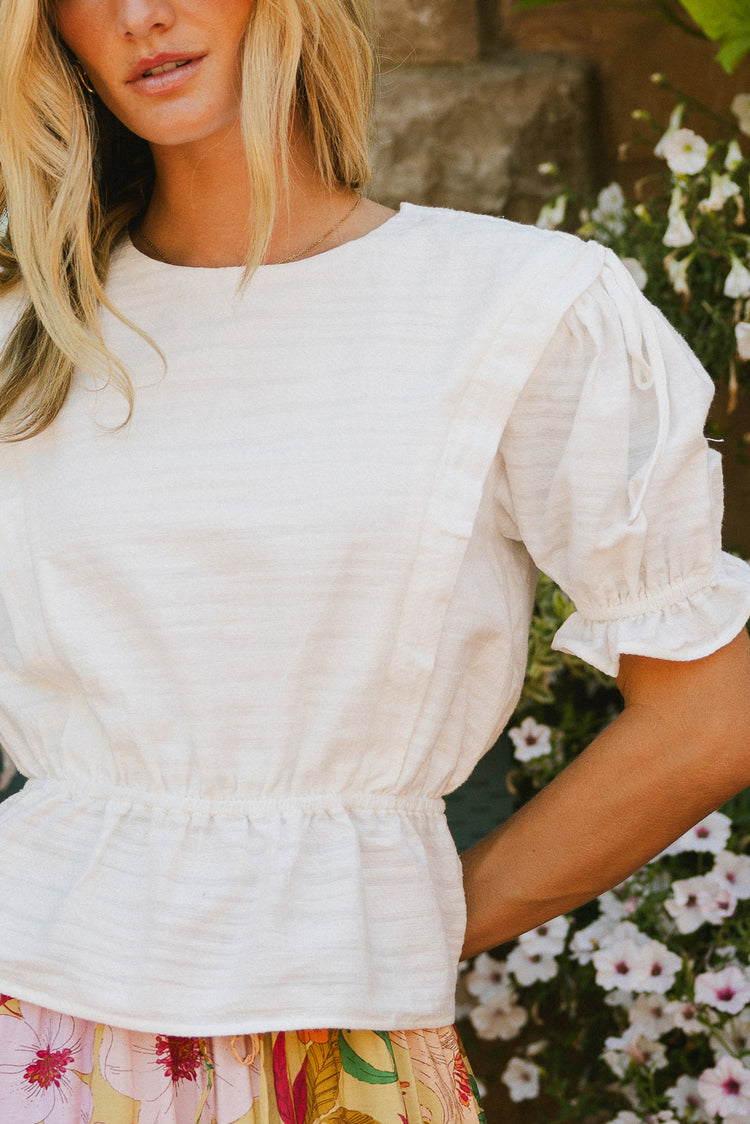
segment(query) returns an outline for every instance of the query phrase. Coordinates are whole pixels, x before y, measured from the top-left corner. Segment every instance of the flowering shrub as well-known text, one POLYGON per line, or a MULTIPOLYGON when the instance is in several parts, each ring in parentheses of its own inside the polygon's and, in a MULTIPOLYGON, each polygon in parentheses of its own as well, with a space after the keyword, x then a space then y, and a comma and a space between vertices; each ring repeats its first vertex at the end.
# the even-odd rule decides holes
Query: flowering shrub
MULTIPOLYGON (((744 149, 750 148, 750 94, 740 94, 732 101, 732 116, 724 124, 724 138, 711 144, 686 125, 688 104, 676 90, 678 99, 666 129, 641 110, 635 114, 637 120, 655 131, 654 153, 664 161, 664 173, 641 182, 637 201, 627 201, 619 184, 613 183, 599 193, 595 206, 578 210, 577 232, 610 245, 629 266, 641 288, 689 342, 711 375, 729 384, 730 410, 741 384, 750 385, 750 161, 744 149)), ((562 183, 557 194, 542 210, 538 224, 552 229, 570 223, 574 197, 562 183)), ((653 75, 653 80, 669 89, 662 75, 653 75)), ((542 170, 555 177, 557 169, 544 164, 542 170)))
MULTIPOLYGON (((746 795, 703 821, 620 886, 568 916, 556 918, 491 954, 483 954, 462 967, 459 1010, 463 1035, 488 1086, 496 1074, 513 1102, 545 1100, 533 1119, 555 1124, 688 1124, 718 1120, 728 1124, 747 1124, 750 1119, 750 888, 750 804, 746 795)), ((570 656, 549 651, 549 640, 573 606, 547 578, 541 578, 531 636, 529 675, 510 735, 515 763, 508 780, 521 803, 553 778, 616 712, 619 697, 610 680, 570 656)))

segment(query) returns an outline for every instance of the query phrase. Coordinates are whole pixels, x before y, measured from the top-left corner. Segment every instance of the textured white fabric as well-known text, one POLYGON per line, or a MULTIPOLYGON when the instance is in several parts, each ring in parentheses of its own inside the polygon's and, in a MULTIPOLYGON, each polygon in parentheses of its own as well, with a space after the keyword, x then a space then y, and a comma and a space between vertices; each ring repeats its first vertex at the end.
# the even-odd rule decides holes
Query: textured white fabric
MULTIPOLYGON (((125 428, 123 397, 82 371, 56 423, 31 441, 0 445, 0 738, 31 782, 0 809, 0 989, 32 1002, 137 1030, 210 1035, 318 1026, 417 1028, 449 1023, 464 920, 459 863, 445 824, 441 797, 463 781, 507 720, 520 689, 537 564, 546 568, 579 603, 557 642, 613 672, 620 650, 689 659, 709 653, 740 630, 750 610, 749 570, 719 554, 720 495, 716 461, 699 434, 712 387, 680 340, 642 299, 622 266, 603 247, 493 219, 408 206, 372 234, 306 261, 263 268, 239 295, 240 269, 181 269, 146 259, 128 245, 117 253, 107 288, 114 305, 155 339, 164 358, 109 313, 101 315, 106 339, 136 381, 136 413, 125 428)), ((17 301, 0 308, 7 334, 17 301)))

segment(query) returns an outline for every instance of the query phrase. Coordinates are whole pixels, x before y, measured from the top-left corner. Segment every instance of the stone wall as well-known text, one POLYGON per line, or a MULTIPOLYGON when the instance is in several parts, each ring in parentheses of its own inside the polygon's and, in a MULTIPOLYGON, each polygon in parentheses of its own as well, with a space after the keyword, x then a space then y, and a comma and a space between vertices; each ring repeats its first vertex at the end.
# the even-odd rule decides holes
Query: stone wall
POLYGON ((656 18, 650 0, 642 0, 642 9, 591 0, 575 0, 527 11, 514 10, 514 0, 375 0, 384 68, 378 106, 375 191, 391 205, 401 198, 473 208, 527 220, 534 217, 550 185, 535 170, 540 159, 558 162, 573 186, 586 189, 617 179, 629 188, 654 169, 653 138, 635 144, 632 110, 642 107, 664 122, 674 102, 671 95, 648 80, 658 70, 709 110, 696 116, 694 127, 710 137, 735 92, 750 90, 750 60, 729 77, 713 61, 714 45, 656 18))
POLYGON ((488 24, 475 0, 376 0, 382 67, 375 119, 375 172, 371 193, 382 202, 394 206, 403 199, 493 213, 532 222, 550 187, 538 171, 540 161, 559 161, 571 183, 585 191, 595 181, 595 101, 591 66, 585 61, 538 52, 508 50, 493 58, 488 24))

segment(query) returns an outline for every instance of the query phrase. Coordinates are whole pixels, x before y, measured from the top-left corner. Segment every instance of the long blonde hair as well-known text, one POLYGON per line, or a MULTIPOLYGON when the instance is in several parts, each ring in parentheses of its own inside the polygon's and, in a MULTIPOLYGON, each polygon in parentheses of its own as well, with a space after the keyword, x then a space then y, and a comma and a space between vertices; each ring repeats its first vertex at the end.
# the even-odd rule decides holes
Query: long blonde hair
MULTIPOLYGON (((56 33, 47 0, 0 0, 0 219, 4 213, 8 227, 0 239, 0 296, 23 283, 28 301, 0 356, 0 417, 8 441, 37 435, 55 419, 67 397, 76 365, 101 373, 125 394, 131 417, 135 394, 126 369, 105 347, 98 321, 100 305, 113 310, 104 291, 112 250, 135 218, 145 210, 153 187, 154 171, 149 145, 126 129, 95 96, 85 93, 69 53, 56 33)), ((370 0, 255 0, 242 47, 243 87, 241 121, 252 188, 253 208, 245 280, 249 280, 266 253, 276 212, 278 194, 288 175, 288 139, 293 119, 303 122, 322 180, 360 189, 369 176, 367 133, 372 91, 373 65, 370 0)))

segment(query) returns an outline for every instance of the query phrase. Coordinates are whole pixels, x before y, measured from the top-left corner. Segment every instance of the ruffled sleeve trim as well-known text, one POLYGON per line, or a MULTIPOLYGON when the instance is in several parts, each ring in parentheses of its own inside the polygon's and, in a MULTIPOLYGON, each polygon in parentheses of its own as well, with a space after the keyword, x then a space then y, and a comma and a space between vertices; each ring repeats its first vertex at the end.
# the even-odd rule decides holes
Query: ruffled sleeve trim
POLYGON ((636 603, 624 603, 593 618, 579 611, 572 614, 558 631, 552 645, 553 649, 577 656, 607 674, 615 676, 619 669, 619 657, 622 652, 660 659, 687 661, 707 656, 732 640, 741 630, 750 616, 750 570, 744 561, 728 554, 721 554, 717 571, 710 580, 684 581, 659 594, 650 596, 636 603))

